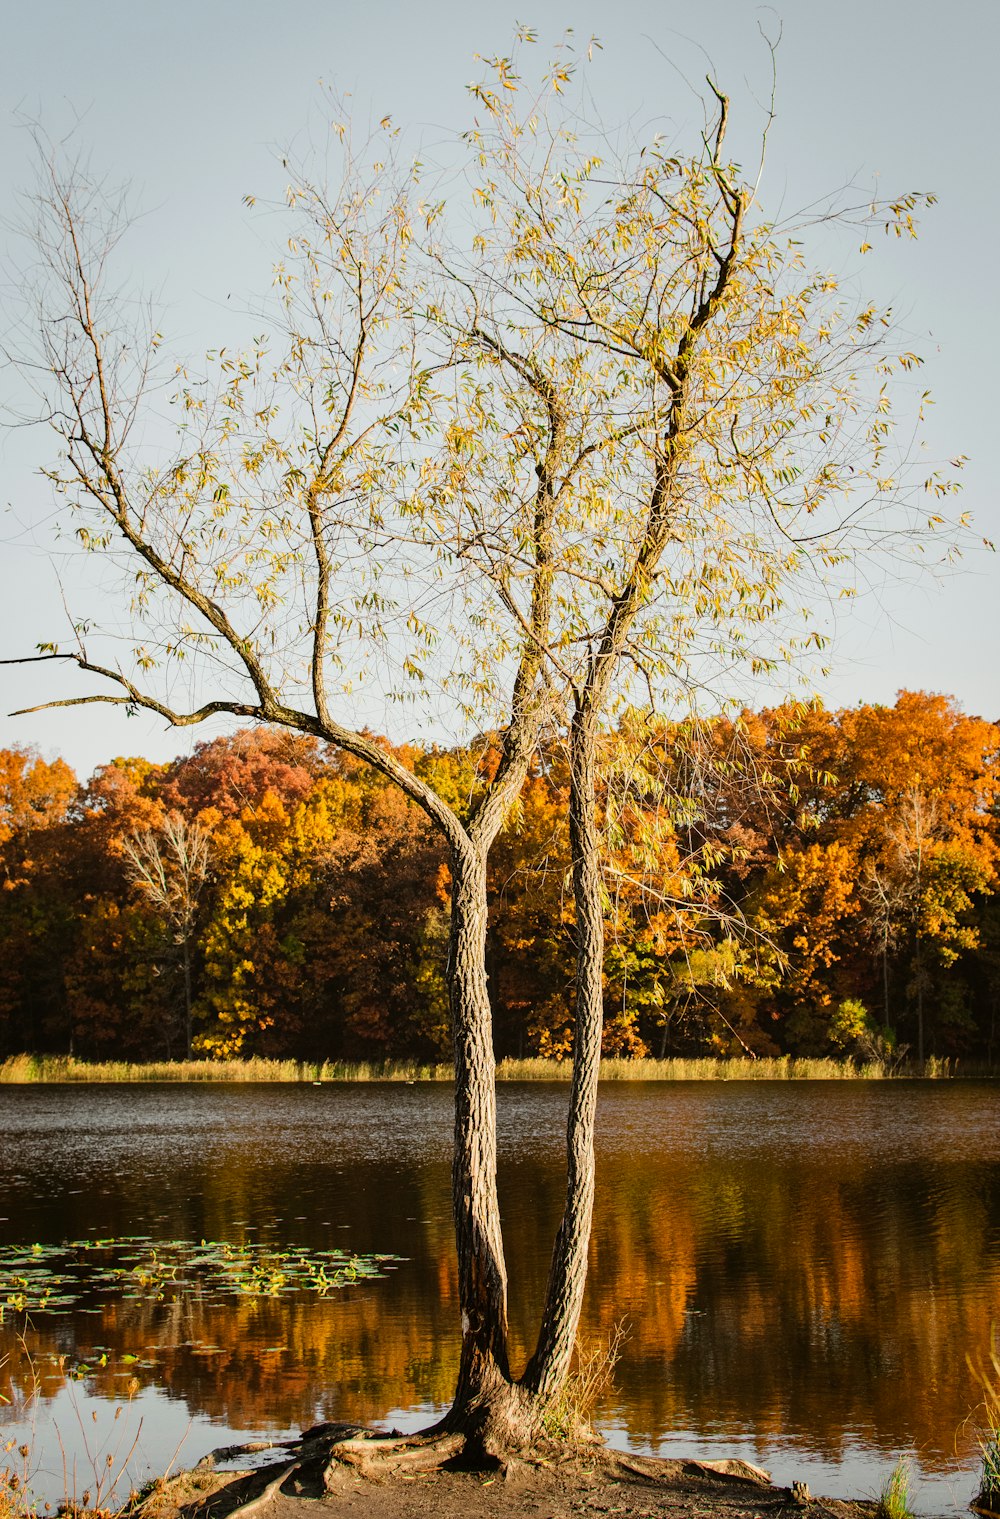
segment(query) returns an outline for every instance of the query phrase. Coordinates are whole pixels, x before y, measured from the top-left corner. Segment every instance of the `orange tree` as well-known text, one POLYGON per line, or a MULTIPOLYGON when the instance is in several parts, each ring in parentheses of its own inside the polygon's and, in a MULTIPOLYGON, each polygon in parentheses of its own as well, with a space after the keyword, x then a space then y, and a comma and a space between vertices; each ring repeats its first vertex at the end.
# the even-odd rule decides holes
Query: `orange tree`
POLYGON ((0 1050, 9 1054, 33 1044, 37 1047, 65 1026, 66 1012, 59 968, 71 935, 77 904, 67 877, 66 844, 67 820, 79 792, 76 777, 61 759, 48 763, 29 748, 0 749, 0 939, 6 970, 0 990, 0 1050))
POLYGON ((961 1036, 962 1012, 941 994, 940 975, 980 942, 973 918, 975 904, 995 888, 997 864, 996 801, 1000 781, 996 725, 965 714, 947 697, 931 693, 902 691, 893 707, 864 706, 839 714, 840 753, 834 763, 839 775, 839 831, 858 859, 859 899, 868 939, 880 962, 885 1021, 890 1025, 902 1024, 922 1060, 928 1042, 927 991, 934 984, 943 1014, 951 1014, 951 1030, 946 1015, 932 1032, 950 1043, 961 1036), (902 986, 892 996, 891 967, 901 971, 902 986))
MULTIPOLYGON (((655 137, 624 153, 584 129, 564 106, 574 63, 567 52, 533 89, 517 76, 517 54, 490 60, 473 93, 473 125, 454 147, 471 183, 471 206, 443 202, 398 168, 391 122, 360 147, 340 125, 342 178, 329 186, 297 173, 287 191, 292 234, 278 264, 269 337, 211 356, 203 373, 167 366, 155 321, 136 328, 132 293, 114 282, 114 255, 126 228, 119 199, 74 170, 47 169, 35 229, 37 306, 25 325, 24 377, 38 387, 61 450, 49 473, 83 547, 120 571, 137 638, 112 649, 78 623, 69 647, 47 644, 37 657, 67 660, 101 686, 63 700, 147 708, 180 727, 222 714, 323 739, 378 771, 421 808, 447 848, 450 871, 448 986, 455 1072, 453 1195, 463 1347, 449 1429, 495 1453, 531 1442, 568 1372, 583 1297, 593 1194, 593 1132, 604 1008, 603 733, 622 703, 684 697, 720 662, 764 669, 822 638, 810 621, 792 630, 808 584, 916 524, 894 459, 890 375, 918 361, 890 350, 882 311, 842 298, 831 275, 807 267, 798 235, 771 222, 724 148, 728 101, 712 87, 706 129, 686 153, 655 137), (546 728, 567 735, 575 952, 574 1068, 567 1133, 567 1189, 537 1345, 521 1377, 509 1366, 506 1271, 496 1183, 495 1074, 487 968, 488 859, 546 728), (374 690, 494 737, 496 756, 464 798, 357 725, 357 693, 374 690), (173 376, 176 432, 163 425, 158 381, 173 376), (182 659, 193 705, 178 707, 169 675, 182 659)), ((909 196, 870 215, 906 233, 918 198, 909 196)))
POLYGON ((946 696, 903 691, 893 707, 865 705, 832 713, 813 705, 742 718, 761 785, 739 796, 732 787, 722 802, 723 844, 746 847, 745 858, 728 864, 729 885, 752 931, 742 985, 723 1000, 739 1011, 760 1047, 814 1054, 830 1051, 835 1008, 846 999, 863 998, 872 1013, 922 1058, 926 1047, 952 1052, 968 1047, 975 1036, 965 970, 975 975, 985 901, 996 885, 997 732, 994 724, 965 715, 946 696))

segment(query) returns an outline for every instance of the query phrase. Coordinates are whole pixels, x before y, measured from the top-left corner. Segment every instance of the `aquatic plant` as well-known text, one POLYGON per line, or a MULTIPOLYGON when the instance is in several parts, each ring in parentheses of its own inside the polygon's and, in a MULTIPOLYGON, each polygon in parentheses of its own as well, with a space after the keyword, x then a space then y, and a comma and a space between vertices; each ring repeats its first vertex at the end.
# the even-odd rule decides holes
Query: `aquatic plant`
POLYGON ((68 1311, 87 1298, 117 1296, 126 1301, 173 1301, 196 1287, 203 1302, 212 1303, 236 1297, 275 1297, 301 1291, 325 1298, 331 1290, 384 1275, 384 1265, 398 1258, 387 1254, 351 1254, 333 1249, 314 1251, 298 1246, 283 1248, 261 1242, 161 1241, 138 1235, 129 1238, 83 1239, 66 1243, 0 1247, 0 1322, 6 1312, 34 1313, 68 1311))

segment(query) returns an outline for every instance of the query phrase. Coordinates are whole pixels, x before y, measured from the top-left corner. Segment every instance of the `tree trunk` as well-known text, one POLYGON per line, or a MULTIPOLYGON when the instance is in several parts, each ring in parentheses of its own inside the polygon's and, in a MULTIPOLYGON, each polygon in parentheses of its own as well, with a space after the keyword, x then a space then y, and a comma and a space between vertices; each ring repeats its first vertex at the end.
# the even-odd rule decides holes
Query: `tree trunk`
POLYGON ((487 905, 485 852, 471 847, 452 853, 452 917, 449 956, 449 986, 455 1061, 455 1135, 452 1179, 462 1333, 462 1351, 454 1404, 445 1424, 474 1434, 489 1421, 489 1410, 512 1394, 507 1348, 507 1286, 496 1179, 496 1094, 491 1012, 485 964, 487 905))
POLYGON ((600 848, 596 822, 595 737, 592 719, 576 712, 571 733, 570 833, 575 904, 577 973, 573 1072, 567 1128, 567 1186, 564 1213, 554 1245, 539 1340, 522 1382, 531 1391, 544 1396, 559 1387, 569 1370, 584 1296, 595 1187, 594 1136, 603 1021, 604 918, 601 888, 600 848))
POLYGON ((190 1061, 192 1057, 192 1036, 193 1032, 192 1017, 192 980, 190 946, 190 938, 186 933, 182 941, 182 959, 184 1002, 184 1039, 186 1059, 190 1061))
POLYGON ((918 1061, 923 1064, 925 1057, 924 1004, 924 970, 921 939, 918 933, 916 940, 916 955, 917 1019, 918 1061))

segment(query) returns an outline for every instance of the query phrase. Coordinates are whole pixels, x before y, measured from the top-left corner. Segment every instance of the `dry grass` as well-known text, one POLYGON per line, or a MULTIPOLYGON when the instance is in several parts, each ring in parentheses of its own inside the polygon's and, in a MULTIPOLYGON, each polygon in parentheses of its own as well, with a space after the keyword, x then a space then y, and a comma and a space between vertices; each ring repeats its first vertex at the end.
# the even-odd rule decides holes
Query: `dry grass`
MULTIPOLYGON (((879 1080, 900 1078, 949 1079, 955 1077, 996 1078, 1000 1073, 996 1068, 984 1064, 951 1062, 932 1056, 921 1067, 916 1063, 890 1066, 877 1061, 857 1065, 848 1060, 783 1056, 761 1057, 634 1059, 604 1058, 601 1067, 601 1081, 712 1081, 783 1080, 879 1080)), ((512 1081, 569 1080, 572 1073, 571 1062, 532 1058, 519 1060, 505 1059, 498 1066, 498 1079, 512 1081)))
POLYGON ((258 1058, 223 1060, 191 1060, 142 1063, 112 1062, 89 1062, 66 1056, 15 1055, 0 1063, 0 1084, 146 1083, 150 1082, 239 1083, 284 1083, 441 1080, 451 1080, 451 1064, 424 1064, 413 1062, 331 1062, 316 1063, 258 1058))
MULTIPOLYGON (((605 1081, 720 1081, 817 1079, 842 1080, 883 1073, 868 1067, 861 1070, 847 1062, 830 1059, 795 1059, 790 1057, 728 1058, 711 1058, 623 1059, 610 1057, 602 1060, 601 1079, 605 1081)), ((571 1073, 571 1063, 534 1058, 522 1060, 503 1060, 497 1074, 501 1080, 569 1080, 571 1073)))
POLYGON ((592 1435, 592 1415, 602 1395, 613 1387, 615 1369, 621 1357, 623 1346, 629 1337, 626 1322, 622 1321, 614 1326, 607 1339, 585 1345, 577 1341, 572 1369, 565 1382, 545 1403, 542 1415, 543 1430, 552 1438, 577 1440, 592 1435))
MULTIPOLYGON (((30 1444, 9 1438, 0 1445, 0 1519, 34 1519, 35 1512, 30 1495, 31 1458, 32 1454, 30 1444)), ((37 1389, 37 1379, 23 1339, 19 1343, 29 1369, 29 1390, 26 1394, 15 1381, 9 1370, 9 1357, 5 1355, 0 1360, 0 1404, 11 1408, 16 1419, 23 1419, 32 1406, 37 1389)))
MULTIPOLYGON (((128 1466, 138 1447, 143 1418, 127 1417, 133 1401, 141 1386, 134 1376, 127 1384, 125 1400, 114 1409, 104 1437, 95 1431, 76 1403, 71 1407, 76 1427, 68 1447, 58 1426, 53 1427, 62 1460, 63 1496, 55 1511, 64 1519, 122 1519, 133 1510, 139 1497, 129 1478, 128 1466)), ((34 1416, 41 1387, 31 1351, 24 1337, 18 1336, 19 1380, 9 1373, 7 1356, 0 1358, 0 1387, 6 1376, 6 1389, 0 1392, 0 1403, 8 1405, 19 1423, 28 1425, 28 1436, 8 1440, 0 1446, 0 1519, 40 1519, 51 1514, 51 1504, 37 1502, 31 1489, 37 1466, 34 1445, 34 1416)), ((172 1467, 180 1450, 179 1445, 171 1461, 172 1467)))
POLYGON ((33 1513, 27 1494, 28 1468, 30 1449, 27 1445, 17 1445, 14 1440, 7 1440, 0 1448, 0 1519, 23 1519, 33 1513))

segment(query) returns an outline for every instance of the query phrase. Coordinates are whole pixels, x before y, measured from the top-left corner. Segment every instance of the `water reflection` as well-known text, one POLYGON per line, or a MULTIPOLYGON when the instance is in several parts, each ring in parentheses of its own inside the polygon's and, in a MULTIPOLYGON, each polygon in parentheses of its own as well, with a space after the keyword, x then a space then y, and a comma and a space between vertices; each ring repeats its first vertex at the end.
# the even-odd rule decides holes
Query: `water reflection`
MULTIPOLYGON (((1000 1093, 987 1085, 775 1085, 607 1086, 602 1094, 598 1197, 584 1335, 605 1335, 624 1317, 631 1332, 604 1417, 620 1439, 642 1448, 742 1451, 835 1492, 855 1492, 899 1450, 915 1449, 926 1480, 924 1509, 946 1508, 948 1476, 971 1451, 972 1431, 960 1429, 976 1399, 965 1358, 984 1354, 1000 1305, 1000 1093)), ((142 1397, 163 1396, 214 1426, 201 1448, 226 1442, 228 1430, 299 1427, 320 1417, 366 1420, 447 1403, 457 1365, 456 1290, 449 1211, 450 1091, 443 1087, 0 1089, 0 1242, 115 1234, 242 1240, 393 1252, 406 1258, 386 1280, 351 1287, 329 1298, 208 1305, 189 1295, 161 1303, 104 1302, 90 1311, 34 1318, 30 1338, 42 1398, 52 1404, 81 1358, 91 1368, 75 1389, 78 1398, 121 1399, 132 1376, 142 1397)), ((501 1090, 501 1193, 510 1250, 512 1330, 518 1354, 526 1355, 537 1319, 561 1189, 560 1146, 566 1088, 533 1085, 501 1090)), ((0 1351, 16 1352, 12 1320, 0 1328, 0 1351)))

